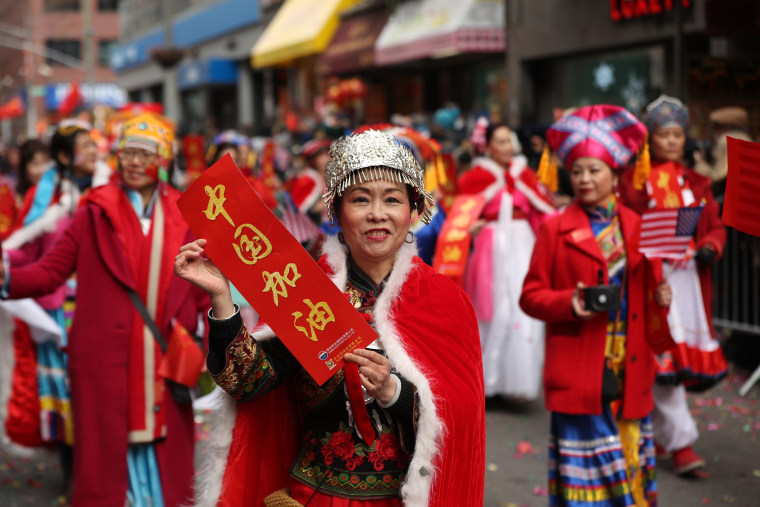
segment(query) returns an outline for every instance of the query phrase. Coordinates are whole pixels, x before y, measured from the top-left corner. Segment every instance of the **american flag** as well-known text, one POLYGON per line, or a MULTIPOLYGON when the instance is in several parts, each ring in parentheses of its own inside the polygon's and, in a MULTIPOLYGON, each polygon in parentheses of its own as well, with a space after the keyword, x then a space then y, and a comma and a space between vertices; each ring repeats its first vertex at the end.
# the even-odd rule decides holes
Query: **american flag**
POLYGON ((299 212, 288 194, 283 193, 278 196, 278 206, 274 213, 285 227, 295 238, 300 243, 306 243, 316 238, 321 233, 316 224, 307 216, 299 212))
POLYGON ((642 216, 639 251, 648 258, 684 259, 686 254, 690 241, 696 229, 703 207, 702 205, 693 207, 684 207, 662 210, 646 210, 642 216))

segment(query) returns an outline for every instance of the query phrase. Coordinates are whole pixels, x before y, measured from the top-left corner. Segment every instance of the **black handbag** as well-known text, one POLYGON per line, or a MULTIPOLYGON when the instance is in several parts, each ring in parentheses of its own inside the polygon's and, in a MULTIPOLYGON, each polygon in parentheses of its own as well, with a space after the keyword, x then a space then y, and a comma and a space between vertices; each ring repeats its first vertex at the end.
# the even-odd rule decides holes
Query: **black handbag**
MULTIPOLYGON (((168 345, 162 334, 152 318, 144 304, 137 293, 133 290, 128 288, 127 291, 133 304, 143 320, 150 330, 163 353, 166 352, 168 345)), ((192 403, 192 398, 189 387, 169 379, 164 379, 170 391, 175 402, 183 404, 192 403)))

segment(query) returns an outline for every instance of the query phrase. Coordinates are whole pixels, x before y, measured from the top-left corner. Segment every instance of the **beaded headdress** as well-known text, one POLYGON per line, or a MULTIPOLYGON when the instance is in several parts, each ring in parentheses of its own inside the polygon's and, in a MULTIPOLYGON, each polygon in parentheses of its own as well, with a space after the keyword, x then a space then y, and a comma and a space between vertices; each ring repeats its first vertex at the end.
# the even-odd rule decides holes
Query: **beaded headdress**
POLYGON ((649 104, 646 109, 646 113, 643 119, 650 133, 662 128, 679 127, 686 131, 688 120, 688 110, 681 101, 673 97, 662 94, 654 101, 649 104))
POLYGON ((380 180, 403 183, 412 187, 416 192, 414 206, 423 222, 429 224, 432 217, 430 209, 433 205, 432 195, 424 188, 423 172, 411 151, 392 135, 374 130, 369 130, 344 137, 334 143, 330 150, 331 159, 327 166, 325 176, 326 192, 323 197, 328 209, 328 216, 332 223, 334 219, 334 200, 348 187, 357 183, 380 180))
POLYGON ((144 112, 126 121, 122 128, 122 138, 118 149, 133 148, 142 149, 158 155, 160 168, 159 173, 159 179, 166 181, 168 166, 173 157, 174 127, 170 120, 154 113, 144 112))

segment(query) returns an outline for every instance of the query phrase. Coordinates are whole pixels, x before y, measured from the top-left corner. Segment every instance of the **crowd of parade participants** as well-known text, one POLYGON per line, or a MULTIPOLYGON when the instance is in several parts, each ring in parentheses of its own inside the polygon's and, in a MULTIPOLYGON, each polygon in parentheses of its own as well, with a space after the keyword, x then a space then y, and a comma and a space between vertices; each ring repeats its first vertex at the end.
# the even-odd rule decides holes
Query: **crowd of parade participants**
POLYGON ((0 330, 0 443, 7 452, 29 456, 42 450, 60 455, 63 489, 73 505, 160 506, 198 505, 310 505, 314 506, 483 505, 486 400, 505 399, 517 404, 544 402, 549 413, 548 475, 549 505, 654 506, 657 501, 655 465, 683 477, 708 479, 705 461, 698 455, 698 430, 688 408, 688 392, 709 389, 726 376, 728 370, 712 322, 712 266, 722 256, 727 234, 719 218, 722 185, 725 179, 725 132, 740 133, 748 121, 743 109, 725 108, 710 115, 718 133, 713 153, 695 152, 689 138, 689 109, 677 99, 662 95, 640 112, 605 104, 568 109, 553 122, 512 128, 496 118, 481 117, 467 130, 454 107, 437 112, 428 126, 405 122, 359 126, 349 131, 320 128, 300 135, 250 138, 234 131, 178 138, 176 126, 154 109, 134 104, 95 129, 85 115, 63 120, 38 139, 24 140, 0 177, 0 236, 2 243, 0 330), (380 335, 372 346, 346 355, 347 366, 322 386, 315 383, 205 252, 206 238, 195 238, 176 206, 177 198, 205 169, 229 156, 262 199, 380 335), (638 251, 642 212, 701 205, 699 223, 683 258, 663 259, 638 251), (165 374, 172 360, 170 342, 188 338, 206 356, 201 385, 186 385, 165 374), (201 479, 195 482, 193 402, 212 398, 217 414, 201 479), (618 304, 596 306, 592 289, 606 290, 618 304), (672 340, 661 347, 663 332, 672 340))

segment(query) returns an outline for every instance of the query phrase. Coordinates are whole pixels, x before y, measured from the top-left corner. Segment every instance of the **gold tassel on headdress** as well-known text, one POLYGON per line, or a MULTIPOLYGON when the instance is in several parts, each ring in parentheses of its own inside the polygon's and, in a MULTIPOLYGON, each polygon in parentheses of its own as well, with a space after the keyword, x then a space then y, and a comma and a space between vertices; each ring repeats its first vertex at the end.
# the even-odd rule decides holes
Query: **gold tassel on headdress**
POLYGON ((539 181, 545 185, 551 192, 558 192, 558 170, 555 158, 549 147, 549 142, 545 143, 543 152, 540 161, 537 174, 539 181))
POLYGON ((638 154, 633 177, 633 185, 636 190, 641 190, 649 177, 651 169, 651 165, 648 135, 645 139, 641 149, 638 154))
POLYGON ((439 152, 435 157, 436 162, 438 181, 439 187, 445 187, 447 182, 447 178, 446 165, 443 157, 439 152))
POLYGON ((427 163, 423 177, 424 181, 425 188, 432 192, 434 190, 438 187, 437 172, 437 168, 434 159, 427 163))

